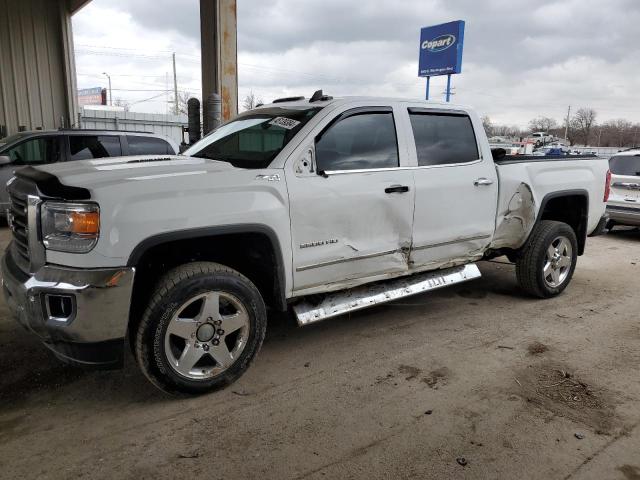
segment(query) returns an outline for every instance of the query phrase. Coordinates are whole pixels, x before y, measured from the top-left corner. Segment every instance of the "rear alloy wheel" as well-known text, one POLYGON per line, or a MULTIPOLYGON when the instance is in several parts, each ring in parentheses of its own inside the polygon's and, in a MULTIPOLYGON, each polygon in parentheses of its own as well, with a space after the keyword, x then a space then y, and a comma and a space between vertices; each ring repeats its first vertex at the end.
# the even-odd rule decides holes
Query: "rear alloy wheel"
POLYGON ((573 228, 562 222, 545 220, 538 223, 534 228, 527 243, 519 253, 516 263, 516 275, 521 288, 529 294, 542 298, 548 298, 560 294, 569 284, 574 272, 577 260, 577 239, 573 228))
POLYGON ((572 264, 572 247, 569 240, 566 237, 560 236, 553 240, 547 251, 543 271, 544 280, 550 288, 557 288, 564 283, 570 273, 572 264))
POLYGON ((136 358, 142 370, 152 383, 167 392, 197 394, 221 388, 231 383, 241 376, 255 357, 264 339, 266 328, 266 310, 262 297, 253 283, 235 270, 214 263, 198 262, 180 266, 165 275, 152 296, 138 329, 135 348, 136 358))

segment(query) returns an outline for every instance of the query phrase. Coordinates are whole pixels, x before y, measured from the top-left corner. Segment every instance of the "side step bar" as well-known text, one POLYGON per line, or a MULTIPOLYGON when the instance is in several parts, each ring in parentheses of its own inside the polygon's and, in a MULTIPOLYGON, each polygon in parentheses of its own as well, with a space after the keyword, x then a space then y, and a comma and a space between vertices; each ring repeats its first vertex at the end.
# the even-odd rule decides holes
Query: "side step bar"
POLYGON ((437 289, 478 278, 482 276, 476 264, 467 264, 467 265, 429 272, 358 287, 350 290, 331 293, 326 296, 318 303, 312 303, 304 301, 294 306, 293 309, 297 317, 299 325, 303 326, 329 318, 417 294, 437 289))

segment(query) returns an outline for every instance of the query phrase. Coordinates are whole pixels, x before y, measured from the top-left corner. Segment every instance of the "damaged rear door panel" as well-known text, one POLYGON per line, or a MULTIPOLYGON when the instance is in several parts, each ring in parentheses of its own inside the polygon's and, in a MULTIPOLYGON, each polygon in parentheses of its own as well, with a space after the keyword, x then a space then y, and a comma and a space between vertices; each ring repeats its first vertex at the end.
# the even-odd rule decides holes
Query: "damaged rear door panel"
POLYGON ((482 257, 494 234, 498 192, 498 178, 491 154, 483 150, 484 145, 478 132, 484 136, 482 125, 474 125, 474 119, 467 112, 453 110, 443 111, 436 106, 427 108, 420 104, 403 109, 407 128, 410 161, 415 164, 416 201, 410 267, 415 270, 444 267, 478 260, 482 257))

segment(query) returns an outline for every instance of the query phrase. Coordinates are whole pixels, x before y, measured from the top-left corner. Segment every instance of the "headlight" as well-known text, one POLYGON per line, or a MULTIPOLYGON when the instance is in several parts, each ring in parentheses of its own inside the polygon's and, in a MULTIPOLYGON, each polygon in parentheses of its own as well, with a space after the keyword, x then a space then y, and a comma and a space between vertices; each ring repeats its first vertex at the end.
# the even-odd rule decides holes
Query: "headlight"
POLYGON ((43 243, 47 249, 52 250, 73 253, 87 253, 96 245, 99 235, 100 223, 99 206, 95 204, 45 202, 41 209, 41 226, 43 243))

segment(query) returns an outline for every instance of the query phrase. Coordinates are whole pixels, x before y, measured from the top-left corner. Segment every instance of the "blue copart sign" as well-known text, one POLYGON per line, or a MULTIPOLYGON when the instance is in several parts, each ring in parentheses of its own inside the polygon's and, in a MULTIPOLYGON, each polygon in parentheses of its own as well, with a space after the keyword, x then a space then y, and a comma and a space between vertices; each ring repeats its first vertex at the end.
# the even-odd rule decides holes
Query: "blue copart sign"
POLYGON ((465 21, 460 20, 442 24, 421 28, 419 67, 419 76, 424 77, 441 75, 456 74, 461 72, 465 21))

